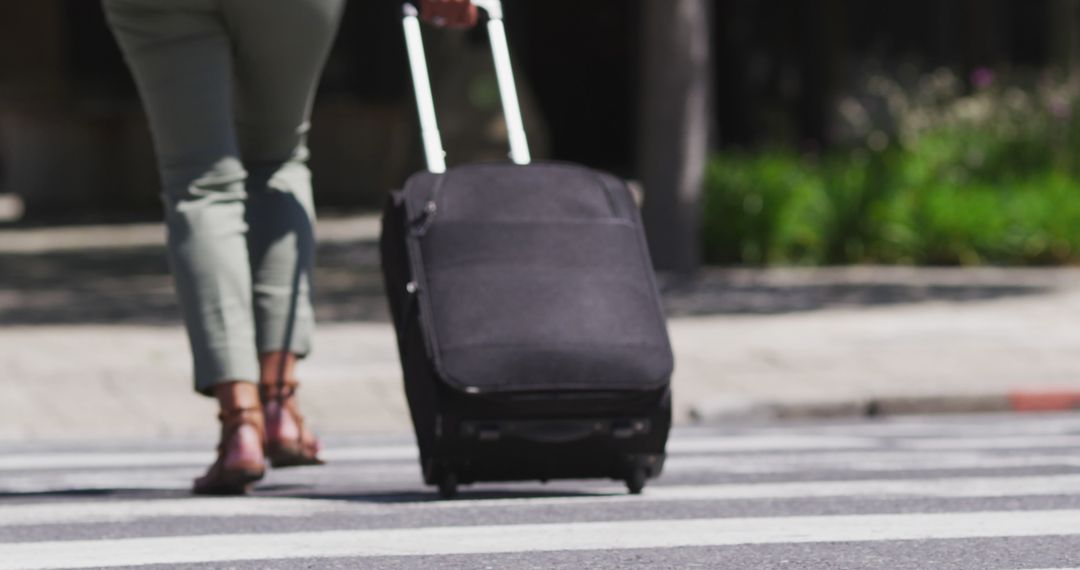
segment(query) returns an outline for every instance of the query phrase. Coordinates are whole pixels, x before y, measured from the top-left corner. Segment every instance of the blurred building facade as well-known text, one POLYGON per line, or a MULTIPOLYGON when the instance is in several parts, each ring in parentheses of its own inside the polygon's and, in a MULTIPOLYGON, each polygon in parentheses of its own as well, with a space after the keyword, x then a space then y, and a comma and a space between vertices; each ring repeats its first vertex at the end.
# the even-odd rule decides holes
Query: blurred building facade
MULTIPOLYGON (((586 163, 646 182, 646 216, 656 233, 680 228, 669 249, 693 247, 694 170, 708 148, 720 145, 761 146, 782 144, 814 149, 835 143, 835 101, 869 73, 922 73, 944 66, 963 78, 979 68, 1073 66, 1078 63, 1078 0, 679 0, 506 0, 508 22, 532 143, 538 156, 586 163)), ((150 140, 135 91, 103 19, 99 3, 92 0, 35 0, 31 2, 0 2, 0 192, 16 193, 25 201, 27 220, 152 218, 158 215, 157 183, 150 140)), ((378 208, 386 192, 422 166, 398 16, 400 4, 393 0, 351 1, 320 90, 311 142, 319 201, 324 209, 378 208)), ((498 100, 482 30, 465 34, 432 32, 429 45, 442 122, 452 163, 506 156, 498 100)), ((692 265, 693 252, 673 265, 692 265)))
MULTIPOLYGON (((0 3, 0 190, 21 195, 30 219, 108 219, 156 216, 158 207, 152 148, 135 89, 103 20, 99 2, 83 0, 40 0, 0 3)), ((618 0, 605 0, 574 8, 572 19, 528 2, 510 2, 511 39, 519 65, 531 140, 539 155, 578 160, 630 174, 634 150, 633 10, 618 0), (553 29, 561 41, 549 41, 553 29)), ((320 203, 329 208, 378 207, 386 190, 398 186, 409 173, 422 167, 399 21, 400 3, 390 1, 349 3, 338 41, 326 70, 313 122, 313 168, 317 174, 320 203)), ((432 33, 429 47, 443 125, 452 162, 505 157, 497 94, 482 31, 466 34, 432 33)))
POLYGON ((1076 0, 885 0, 867 3, 851 0, 717 0, 715 16, 716 75, 719 79, 717 118, 724 145, 754 145, 784 143, 815 145, 833 143, 830 123, 837 99, 870 74, 917 76, 945 68, 965 80, 977 69, 1014 69, 1074 68, 1080 61, 1080 3, 1076 0))

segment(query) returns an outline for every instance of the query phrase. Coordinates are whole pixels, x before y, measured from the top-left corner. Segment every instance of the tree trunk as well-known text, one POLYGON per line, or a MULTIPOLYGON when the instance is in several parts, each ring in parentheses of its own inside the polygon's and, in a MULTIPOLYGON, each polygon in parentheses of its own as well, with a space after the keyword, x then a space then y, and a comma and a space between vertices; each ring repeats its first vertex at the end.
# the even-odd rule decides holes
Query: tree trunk
POLYGON ((689 273, 697 269, 701 261, 701 246, 699 242, 700 206, 712 123, 711 104, 712 71, 711 58, 711 0, 642 0, 642 96, 639 129, 639 168, 645 191, 644 216, 654 263, 659 270, 689 273))
POLYGON ((1049 50, 1052 64, 1063 70, 1071 72, 1080 64, 1080 18, 1080 4, 1075 0, 1052 0, 1049 7, 1048 38, 1050 43, 1049 50))

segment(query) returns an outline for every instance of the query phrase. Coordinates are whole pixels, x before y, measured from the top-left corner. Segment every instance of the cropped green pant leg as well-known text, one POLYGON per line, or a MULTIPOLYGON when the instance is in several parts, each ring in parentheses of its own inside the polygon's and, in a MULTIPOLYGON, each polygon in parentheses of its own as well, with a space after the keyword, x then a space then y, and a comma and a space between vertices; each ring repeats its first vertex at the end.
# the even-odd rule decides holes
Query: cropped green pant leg
POLYGON ((195 390, 208 395, 217 383, 259 380, 258 354, 286 350, 304 356, 310 352, 314 321, 309 291, 314 253, 314 214, 306 137, 314 91, 337 28, 345 0, 103 0, 108 20, 135 78, 151 125, 164 192, 169 256, 194 359, 195 390))

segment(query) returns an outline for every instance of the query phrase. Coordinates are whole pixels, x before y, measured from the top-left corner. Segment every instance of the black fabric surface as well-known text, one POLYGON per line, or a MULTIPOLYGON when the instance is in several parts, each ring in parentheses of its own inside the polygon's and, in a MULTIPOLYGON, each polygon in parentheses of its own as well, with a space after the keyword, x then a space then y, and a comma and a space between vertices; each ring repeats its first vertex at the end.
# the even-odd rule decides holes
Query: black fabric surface
POLYGON ((637 247, 635 236, 638 229, 626 220, 602 220, 567 222, 440 222, 433 227, 421 242, 426 269, 430 272, 444 269, 482 265, 506 267, 545 267, 555 271, 571 272, 582 269, 621 269, 633 271, 639 276, 646 269, 637 247))
POLYGON ((670 380, 673 358, 638 212, 625 185, 615 177, 575 166, 546 164, 533 166, 481 165, 453 169, 447 176, 419 173, 386 204, 382 240, 384 274, 399 342, 406 391, 417 436, 425 481, 430 485, 456 478, 459 482, 597 477, 624 479, 659 475, 671 420, 670 380), (544 439, 563 425, 575 426, 573 438, 544 439), (614 426, 644 426, 630 435, 619 435, 614 426), (521 420, 530 422, 532 432, 520 432, 521 420), (475 428, 479 421, 488 436, 481 438, 475 428))
POLYGON ((459 167, 441 176, 425 174, 412 178, 404 190, 417 258, 410 261, 419 286, 418 309, 439 377, 457 389, 483 393, 547 390, 654 390, 667 385, 674 364, 639 218, 626 185, 612 176, 573 165, 541 164, 526 167, 496 164, 459 167))
POLYGON ((563 221, 613 219, 633 220, 636 216, 636 207, 630 194, 621 180, 609 174, 570 164, 552 163, 537 163, 525 167, 502 163, 468 165, 451 169, 444 176, 424 172, 416 174, 407 182, 405 193, 411 212, 420 213, 429 200, 437 203, 439 222, 470 221, 563 221))

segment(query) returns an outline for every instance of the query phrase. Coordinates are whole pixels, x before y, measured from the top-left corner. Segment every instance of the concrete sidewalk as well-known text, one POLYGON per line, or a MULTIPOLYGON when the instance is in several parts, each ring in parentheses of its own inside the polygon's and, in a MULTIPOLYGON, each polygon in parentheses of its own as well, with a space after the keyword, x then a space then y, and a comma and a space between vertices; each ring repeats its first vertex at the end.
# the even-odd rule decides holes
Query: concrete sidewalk
MULTIPOLYGON (((662 280, 678 364, 675 378, 676 410, 679 422, 785 416, 964 411, 1076 407, 1080 398, 1080 269, 927 269, 862 267, 837 269, 708 270, 692 280, 662 280)), ((7 440, 215 436, 214 406, 190 392, 190 368, 156 225, 134 226, 0 231, 0 362, 8 377, 0 404, 0 438, 7 440)), ((378 221, 366 216, 324 222, 317 275, 320 324, 315 355, 302 368, 304 406, 315 426, 327 433, 398 432, 410 430, 392 331, 387 319, 375 244, 378 221)))

